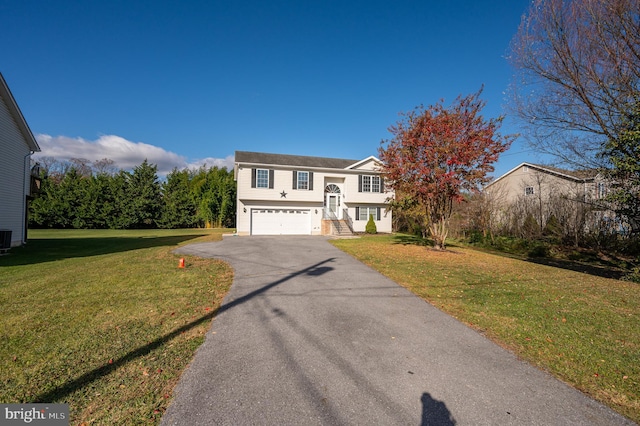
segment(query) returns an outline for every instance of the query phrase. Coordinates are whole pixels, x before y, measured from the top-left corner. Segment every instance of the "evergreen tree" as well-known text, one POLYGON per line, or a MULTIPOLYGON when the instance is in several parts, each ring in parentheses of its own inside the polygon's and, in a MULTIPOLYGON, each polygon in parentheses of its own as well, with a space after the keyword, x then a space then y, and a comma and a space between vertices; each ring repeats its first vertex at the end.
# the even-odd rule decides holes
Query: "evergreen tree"
POLYGON ((157 166, 149 164, 146 158, 140 166, 135 167, 133 173, 128 175, 121 192, 123 196, 121 199, 122 218, 121 224, 123 228, 151 228, 156 227, 161 211, 161 187, 157 175, 157 166))
POLYGON ((196 220, 196 208, 190 188, 190 174, 188 170, 179 171, 175 168, 171 173, 167 175, 166 181, 162 186, 162 193, 163 204, 162 215, 158 225, 164 228, 184 228, 193 227, 196 220))
POLYGON ((106 159, 101 161, 110 169, 97 168, 89 175, 81 175, 73 165, 57 171, 46 178, 44 172, 41 192, 30 205, 30 225, 37 227, 62 228, 106 228, 121 229, 162 227, 169 228, 202 226, 215 227, 231 227, 235 226, 236 186, 232 171, 215 167, 209 169, 203 166, 196 172, 173 170, 162 185, 158 180, 157 167, 145 161, 131 172, 124 171, 114 172, 113 163, 106 159))

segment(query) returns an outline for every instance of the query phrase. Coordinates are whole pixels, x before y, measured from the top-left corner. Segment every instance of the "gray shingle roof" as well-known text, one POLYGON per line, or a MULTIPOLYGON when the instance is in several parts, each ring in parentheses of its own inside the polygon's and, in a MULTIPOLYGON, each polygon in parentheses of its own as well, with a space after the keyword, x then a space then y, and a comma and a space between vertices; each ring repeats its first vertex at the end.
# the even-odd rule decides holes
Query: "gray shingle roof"
POLYGON ((560 174, 562 174, 581 180, 594 178, 598 173, 598 170, 594 169, 570 170, 560 168, 551 166, 530 163, 531 165, 539 168, 548 170, 560 174))
POLYGON ((343 159, 319 157, 276 154, 240 151, 235 151, 235 163, 248 163, 305 167, 329 168, 344 169, 362 160, 343 159))

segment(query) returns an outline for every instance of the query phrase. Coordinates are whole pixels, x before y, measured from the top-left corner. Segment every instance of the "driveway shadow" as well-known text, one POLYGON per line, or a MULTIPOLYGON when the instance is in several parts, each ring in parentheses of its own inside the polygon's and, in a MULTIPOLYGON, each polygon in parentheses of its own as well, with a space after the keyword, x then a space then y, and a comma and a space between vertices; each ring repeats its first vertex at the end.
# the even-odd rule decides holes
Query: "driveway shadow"
POLYGON ((210 321, 221 313, 243 303, 264 292, 297 276, 305 274, 313 276, 321 275, 335 269, 330 267, 320 266, 335 260, 330 258, 303 269, 296 271, 239 298, 220 306, 212 312, 203 316, 160 337, 143 346, 133 349, 123 356, 99 367, 94 369, 51 390, 36 396, 32 402, 41 402, 62 401, 66 396, 79 390, 89 385, 96 380, 110 374, 116 369, 137 359, 167 344, 176 337, 204 322, 210 321))
MULTIPOLYGON (((630 272, 622 269, 600 265, 561 259, 547 258, 542 257, 538 258, 528 257, 523 256, 490 249, 467 246, 470 249, 507 258, 564 269, 600 277, 614 279, 620 279, 630 272)), ((408 245, 412 245, 424 247, 430 247, 432 244, 432 240, 415 235, 399 234, 394 237, 394 244, 408 245)), ((452 248, 459 248, 463 246, 454 244, 447 244, 447 252, 452 248)))
POLYGON ((523 260, 533 263, 565 269, 605 278, 620 279, 629 272, 624 271, 601 266, 565 260, 548 258, 528 258, 523 260))
POLYGON ((188 235, 153 237, 122 237, 88 238, 31 239, 26 246, 12 248, 8 255, 0 256, 0 266, 16 266, 43 263, 65 259, 88 257, 154 247, 169 246, 176 246, 181 243, 206 235, 198 233, 188 235))

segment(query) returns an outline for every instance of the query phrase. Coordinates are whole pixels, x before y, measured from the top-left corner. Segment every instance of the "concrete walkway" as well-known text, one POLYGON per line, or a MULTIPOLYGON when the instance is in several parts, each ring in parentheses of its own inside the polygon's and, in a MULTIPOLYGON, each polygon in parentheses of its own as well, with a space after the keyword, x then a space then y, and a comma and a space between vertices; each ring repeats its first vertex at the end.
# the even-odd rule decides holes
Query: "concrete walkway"
POLYGON ((513 355, 328 243, 324 237, 229 237, 220 242, 189 245, 178 250, 182 253, 221 259, 230 263, 236 272, 234 282, 203 344, 175 390, 175 398, 162 420, 163 425, 541 425, 629 425, 633 423, 548 375, 519 360, 513 355))

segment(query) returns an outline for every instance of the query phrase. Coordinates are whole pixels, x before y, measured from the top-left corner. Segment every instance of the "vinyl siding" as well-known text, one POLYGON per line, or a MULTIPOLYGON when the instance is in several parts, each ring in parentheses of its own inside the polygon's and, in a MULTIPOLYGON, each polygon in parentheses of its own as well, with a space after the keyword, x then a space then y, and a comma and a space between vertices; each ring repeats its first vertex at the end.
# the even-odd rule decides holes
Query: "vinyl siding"
MULTIPOLYGON (((260 208, 271 209, 284 208, 299 208, 310 209, 312 213, 312 235, 320 234, 321 228, 322 212, 325 199, 325 186, 332 183, 340 187, 342 196, 341 209, 348 209, 350 217, 355 216, 355 207, 359 205, 381 206, 382 210, 382 219, 377 222, 378 232, 391 232, 391 212, 386 212, 386 201, 391 194, 385 193, 358 192, 358 174, 373 175, 379 174, 375 170, 376 165, 375 161, 365 161, 356 168, 352 169, 329 169, 288 166, 279 164, 269 165, 263 165, 236 163, 234 168, 237 185, 237 198, 236 227, 239 235, 248 235, 251 228, 251 209, 260 208), (252 168, 268 169, 273 170, 273 189, 261 188, 252 188, 252 168), (297 190, 292 188, 293 177, 294 171, 307 171, 313 173, 313 190, 297 190), (286 197, 281 196, 284 191, 286 197)), ((354 222, 357 231, 364 231, 364 224, 354 222), (362 230, 358 229, 362 224, 362 230)))
MULTIPOLYGON (((357 174, 348 176, 345 182, 345 192, 349 195, 347 199, 349 203, 381 204, 385 204, 385 200, 392 194, 381 192, 359 192, 358 175, 357 174)), ((373 176, 377 174, 366 171, 359 173, 359 174, 373 176)))
POLYGON ((504 176, 497 182, 487 188, 487 192, 491 194, 502 202, 506 204, 512 203, 525 196, 525 187, 532 187, 534 190, 532 197, 542 197, 544 202, 552 195, 564 194, 573 197, 580 197, 584 192, 585 184, 581 182, 569 179, 531 167, 521 166, 509 174, 504 176))
POLYGON ((29 178, 28 155, 30 151, 24 138, 12 116, 4 99, 0 96, 0 229, 10 229, 12 233, 12 246, 21 244, 24 239, 24 221, 25 197, 29 189, 29 178))

